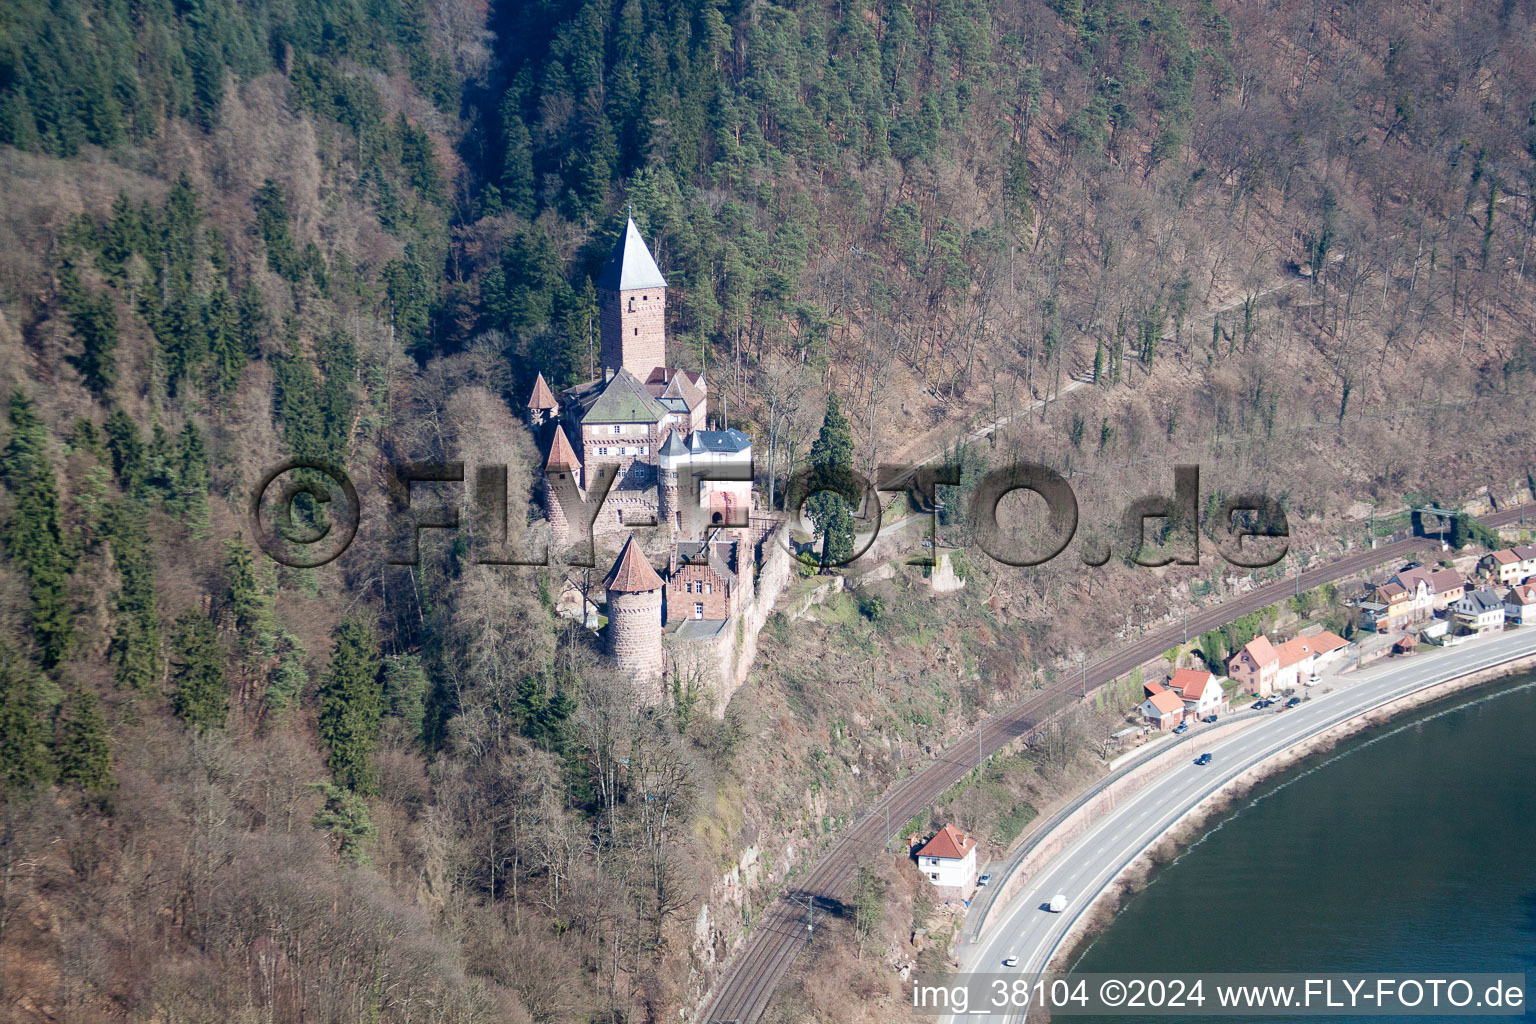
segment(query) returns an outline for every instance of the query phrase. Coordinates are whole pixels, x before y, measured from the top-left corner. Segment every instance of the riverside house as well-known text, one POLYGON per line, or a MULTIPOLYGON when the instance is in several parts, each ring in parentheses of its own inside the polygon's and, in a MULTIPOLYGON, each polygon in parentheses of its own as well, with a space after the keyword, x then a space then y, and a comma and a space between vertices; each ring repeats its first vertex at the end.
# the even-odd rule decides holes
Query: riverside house
POLYGON ((1175 670, 1168 684, 1169 689, 1178 694, 1183 703, 1186 714, 1200 720, 1210 715, 1227 711, 1229 706, 1221 680, 1208 671, 1195 669, 1182 668, 1175 670))
POLYGON ((976 879, 976 842, 974 838, 958 830, 951 824, 946 825, 916 852, 919 867, 934 886, 965 888, 974 886, 976 879))
MULTIPOLYGON (((1265 636, 1256 637, 1228 661, 1229 675, 1253 695, 1263 697, 1306 683, 1325 665, 1337 659, 1350 643, 1332 632, 1321 631, 1314 634, 1299 636, 1275 646, 1265 636)), ((1407 594, 1398 584, 1390 584, 1401 592, 1407 594)))
POLYGON ((1484 587, 1469 592, 1452 606, 1453 617, 1458 633, 1480 636, 1502 630, 1505 622, 1505 603, 1492 587, 1484 587))
POLYGON ((1529 577, 1536 574, 1536 547, 1528 545, 1517 545, 1511 548, 1495 551, 1483 557, 1479 562, 1479 568, 1488 575, 1491 581, 1506 586, 1524 582, 1529 577))
POLYGON ((1536 584, 1523 584, 1512 587, 1505 598, 1505 622, 1523 625, 1536 623, 1536 584))
POLYGON ((1139 712, 1148 723, 1158 730, 1167 730, 1175 728, 1184 722, 1186 715, 1186 705, 1180 694, 1159 683, 1147 683, 1145 689, 1149 695, 1138 708, 1139 712))

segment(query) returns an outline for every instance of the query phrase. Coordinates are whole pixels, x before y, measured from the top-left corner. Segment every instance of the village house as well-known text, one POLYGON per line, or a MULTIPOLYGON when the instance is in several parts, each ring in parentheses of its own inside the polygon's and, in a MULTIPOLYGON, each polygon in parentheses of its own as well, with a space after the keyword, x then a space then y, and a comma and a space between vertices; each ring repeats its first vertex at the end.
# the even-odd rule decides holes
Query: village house
POLYGON ((1159 683, 1147 683, 1146 689, 1150 695, 1139 707, 1139 712, 1154 729, 1165 730, 1175 728, 1184 722, 1186 715, 1185 704, 1180 694, 1159 683))
POLYGON ((1429 604, 1428 592, 1422 581, 1418 581, 1413 592, 1399 582, 1389 581, 1373 586, 1357 606, 1359 615, 1358 626, 1365 631, 1390 632, 1405 629, 1420 616, 1421 610, 1429 604))
POLYGON ((1205 670, 1182 668, 1174 671, 1167 687, 1179 696, 1184 705, 1186 716, 1202 719, 1210 715, 1227 712, 1229 705, 1220 678, 1205 670))
POLYGON ((1479 567, 1493 582, 1506 586, 1524 582, 1529 577, 1536 574, 1536 547, 1528 545, 1517 545, 1510 548, 1492 552, 1479 560, 1479 567))
POLYGON ((1402 568, 1391 580, 1409 590, 1414 596, 1415 608, 1414 621, 1422 620, 1442 611, 1464 595, 1467 581, 1454 568, 1433 569, 1420 565, 1402 568))
POLYGON ((1349 642, 1331 632, 1321 631, 1315 634, 1298 636, 1277 646, 1262 636, 1256 637, 1229 660, 1229 674, 1251 694, 1263 697, 1310 682, 1319 670, 1338 658, 1349 642))
POLYGON ((916 854, 919 868, 936 887, 973 888, 977 877, 976 842, 974 838, 958 830, 951 824, 945 824, 936 835, 921 847, 916 854))
POLYGON ((1505 598, 1505 622, 1522 625, 1536 623, 1536 584, 1520 584, 1512 587, 1505 598))
POLYGON ((1328 631, 1322 631, 1315 634, 1299 636, 1287 641, 1276 648, 1278 663, 1276 675, 1276 688, 1282 690, 1309 683, 1314 679, 1320 670, 1338 659, 1349 643, 1341 637, 1328 631))
POLYGON ((1505 622, 1505 603, 1492 587, 1482 587, 1467 593, 1452 606, 1453 617, 1458 633, 1480 636, 1502 630, 1505 622))
POLYGON ((1278 659, 1267 637, 1260 635, 1253 639, 1229 659, 1228 666, 1229 677, 1240 684, 1246 692, 1258 696, 1265 696, 1274 691, 1274 677, 1278 668, 1278 659))
POLYGON ((667 580, 665 621, 667 625, 687 620, 725 620, 735 615, 741 606, 743 584, 739 573, 741 545, 737 540, 713 540, 705 542, 680 541, 674 544, 667 580))

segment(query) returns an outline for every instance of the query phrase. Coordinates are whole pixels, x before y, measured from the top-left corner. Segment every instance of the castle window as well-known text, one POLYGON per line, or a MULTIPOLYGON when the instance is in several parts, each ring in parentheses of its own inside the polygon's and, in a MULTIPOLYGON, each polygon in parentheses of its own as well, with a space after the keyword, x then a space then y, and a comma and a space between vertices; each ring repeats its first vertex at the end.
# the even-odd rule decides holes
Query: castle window
POLYGON ((712 593, 712 582, 706 581, 704 584, 704 593, 708 594, 712 593))
POLYGON ((704 613, 704 607, 703 603, 694 603, 694 618, 697 620, 702 620, 704 613))
POLYGON ((618 434, 622 433, 622 425, 613 425, 613 433, 618 434))
POLYGON ((605 447, 598 447, 598 454, 601 456, 606 456, 608 453, 608 449, 605 447))
POLYGON ((633 329, 634 336, 638 336, 638 326, 633 329))
POLYGON ((617 519, 618 523, 622 525, 624 520, 623 515, 623 509, 621 508, 616 509, 617 519))
POLYGON ((630 296, 628 302, 628 311, 632 313, 635 309, 635 301, 633 297, 634 296, 630 296))

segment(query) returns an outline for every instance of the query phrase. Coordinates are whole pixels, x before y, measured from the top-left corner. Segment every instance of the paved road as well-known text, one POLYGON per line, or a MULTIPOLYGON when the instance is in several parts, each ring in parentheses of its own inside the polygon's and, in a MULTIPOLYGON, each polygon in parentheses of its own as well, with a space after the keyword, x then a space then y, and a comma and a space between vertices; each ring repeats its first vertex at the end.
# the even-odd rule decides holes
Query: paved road
MULTIPOLYGON (((1198 737, 1181 747, 1187 754, 1185 762, 1132 795, 1039 870, 1008 906, 995 908, 987 936, 962 954, 962 970, 979 973, 1032 973, 1045 970, 1069 930, 1113 878, 1191 808, 1244 770, 1304 739, 1365 710, 1452 677, 1536 652, 1536 629, 1525 628, 1405 660, 1394 660, 1341 677, 1327 677, 1314 690, 1334 688, 1291 709, 1270 711, 1234 733, 1203 744, 1198 737), (1041 908, 1058 892, 1070 896, 1070 909, 1057 915, 1041 908), (1208 751, 1213 757, 1211 765, 1195 766, 1192 759, 1208 751), (1021 958, 1017 968, 1004 968, 1001 961, 1012 954, 1021 958)), ((969 1014, 966 1022, 1022 1022, 1021 1014, 990 1016, 969 1014)))
MULTIPOLYGON (((1133 670, 1183 640, 1291 596, 1299 582, 1290 577, 1262 586, 1189 616, 1187 622, 1153 631, 1089 664, 1076 678, 1066 678, 1005 708, 984 722, 979 730, 946 749, 922 770, 907 773, 892 784, 785 895, 767 907, 733 959, 696 1020, 755 1024, 806 941, 807 901, 833 907, 860 864, 882 852, 891 832, 897 830, 977 765, 978 754, 989 755, 1027 734, 1052 712, 1072 702, 1084 688, 1090 691, 1133 670)), ((1436 543, 1428 538, 1410 538, 1306 569, 1298 577, 1301 590, 1349 577, 1381 564, 1401 561, 1436 543)), ((1516 523, 1523 511, 1536 514, 1536 506, 1523 506, 1492 514, 1480 520, 1489 528, 1516 523)))

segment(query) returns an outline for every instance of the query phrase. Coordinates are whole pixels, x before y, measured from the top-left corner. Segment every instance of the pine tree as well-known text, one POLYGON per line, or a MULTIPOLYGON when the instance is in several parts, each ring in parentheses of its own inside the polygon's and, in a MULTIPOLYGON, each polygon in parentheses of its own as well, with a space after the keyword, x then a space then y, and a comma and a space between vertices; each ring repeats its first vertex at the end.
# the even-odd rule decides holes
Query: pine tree
POLYGON ((118 686, 148 693, 160 678, 160 629, 154 585, 154 571, 141 504, 130 500, 111 506, 104 517, 103 528, 111 548, 119 579, 119 587, 114 598, 116 626, 108 653, 116 667, 115 680, 118 686))
POLYGON ((230 392, 238 383, 247 361, 247 356, 241 335, 239 316, 224 285, 218 284, 212 291, 204 308, 204 327, 211 359, 211 377, 214 390, 222 394, 230 392))
POLYGON ((422 740, 425 717, 425 699, 428 688, 428 678, 419 658, 413 655, 401 655, 389 659, 385 662, 382 676, 384 705, 389 716, 401 720, 406 734, 413 740, 422 740))
POLYGON ((228 688, 223 666, 224 660, 212 622, 207 617, 195 612, 188 612, 175 621, 175 659, 173 673, 172 711, 185 722, 201 730, 223 727, 229 707, 228 688))
POLYGON ((175 449, 175 480, 176 502, 183 521, 192 536, 200 538, 205 534, 209 520, 208 492, 211 484, 206 448, 201 435, 194 423, 189 420, 178 434, 175 449))
POLYGON ((0 528, 6 549, 21 566, 26 576, 31 604, 31 629, 39 648, 43 666, 50 670, 66 658, 73 644, 73 606, 68 589, 75 555, 60 518, 59 498, 53 469, 45 451, 46 434, 29 401, 19 390, 12 395, 9 412, 12 429, 0 466, 15 496, 10 516, 0 528))
POLYGON ((377 678, 379 666, 377 644, 370 627, 354 617, 343 622, 336 631, 332 662, 320 684, 319 734, 328 748, 328 763, 338 784, 352 790, 367 793, 375 786, 375 774, 371 759, 377 740, 383 707, 377 678))
POLYGON ((501 200, 508 209, 527 220, 531 220, 536 212, 531 138, 523 120, 509 101, 508 108, 503 114, 504 155, 500 186, 501 200))
POLYGON ((8 645, 0 641, 0 780, 7 790, 23 789, 34 783, 47 782, 52 778, 53 771, 48 749, 47 710, 43 677, 21 655, 8 645))
POLYGON ((356 793, 330 783, 318 783, 311 787, 324 795, 324 803, 311 820, 312 827, 329 833, 338 858, 348 863, 362 865, 371 863, 365 848, 377 837, 377 829, 372 825, 365 801, 356 793))
POLYGON ((143 481, 145 472, 145 449, 137 425, 121 408, 112 410, 103 427, 116 481, 125 492, 133 493, 143 481))
POLYGON ((812 489, 817 491, 806 501, 806 509, 822 541, 821 564, 823 568, 847 561, 853 554, 854 528, 848 503, 838 491, 847 491, 851 475, 853 444, 847 419, 841 412, 837 397, 835 393, 829 395, 824 421, 817 439, 812 446, 809 458, 812 469, 812 489))
POLYGON ((111 751, 106 721, 96 695, 88 689, 76 688, 59 719, 56 735, 55 748, 59 782, 95 792, 103 792, 116 786, 111 771, 111 751))

